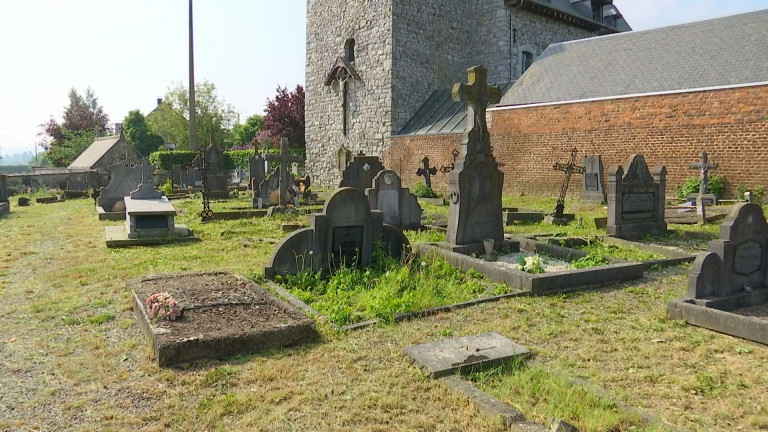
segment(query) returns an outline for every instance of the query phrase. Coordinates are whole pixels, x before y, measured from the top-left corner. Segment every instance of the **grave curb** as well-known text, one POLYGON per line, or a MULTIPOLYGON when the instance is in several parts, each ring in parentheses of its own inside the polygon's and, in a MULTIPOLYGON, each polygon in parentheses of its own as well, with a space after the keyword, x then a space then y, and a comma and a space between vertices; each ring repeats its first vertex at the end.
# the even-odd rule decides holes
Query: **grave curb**
POLYGON ((678 299, 667 302, 667 315, 671 318, 685 321, 689 324, 731 336, 740 338, 763 344, 768 346, 768 322, 754 317, 745 316, 726 311, 703 306, 697 305, 690 299, 678 299))
POLYGON ((156 246, 167 245, 177 243, 187 243, 200 241, 200 238, 195 235, 186 225, 176 225, 175 228, 177 232, 184 230, 188 231, 190 235, 185 237, 180 236, 156 237, 131 239, 127 237, 124 226, 105 226, 106 247, 110 248, 122 248, 136 246, 156 246), (119 238, 114 237, 119 234, 119 238))
POLYGON ((98 215, 98 221, 120 221, 125 220, 126 216, 124 212, 108 212, 104 210, 101 206, 96 206, 96 210, 98 215))

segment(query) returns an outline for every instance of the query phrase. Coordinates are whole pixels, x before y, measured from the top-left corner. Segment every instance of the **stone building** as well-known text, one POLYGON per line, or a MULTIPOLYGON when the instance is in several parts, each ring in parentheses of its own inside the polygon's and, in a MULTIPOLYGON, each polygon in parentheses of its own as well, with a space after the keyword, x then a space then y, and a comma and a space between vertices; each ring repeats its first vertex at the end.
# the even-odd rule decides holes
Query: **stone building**
MULTIPOLYGON (((768 144, 768 9, 733 16, 660 28, 605 36, 550 45, 524 75, 512 85, 495 108, 490 109, 490 132, 495 156, 505 174, 505 193, 532 193, 555 196, 563 179, 552 172, 552 164, 567 160, 571 149, 577 147, 580 155, 601 155, 605 169, 612 165, 624 165, 631 154, 642 153, 650 166, 667 166, 667 194, 672 194, 687 178, 699 175, 688 166, 698 160, 701 151, 708 151, 711 161, 719 163, 716 173, 726 176, 726 195, 735 195, 739 187, 768 186, 768 144)), ((450 165, 451 151, 460 145, 461 133, 434 133, 430 130, 414 129, 393 137, 387 167, 403 166, 403 184, 409 186, 418 181, 414 168, 425 155, 436 165, 450 165)), ((446 176, 438 176, 432 179, 434 189, 446 191, 446 176)), ((571 190, 577 194, 580 186, 573 183, 571 190)))
POLYGON ((306 116, 307 169, 323 185, 338 184, 347 154, 362 151, 369 155, 382 155, 389 149, 392 135, 398 134, 427 102, 441 106, 433 95, 442 94, 456 82, 465 80, 467 67, 482 63, 489 71, 489 80, 506 84, 517 79, 547 46, 553 43, 630 30, 628 24, 609 0, 307 0, 306 116))

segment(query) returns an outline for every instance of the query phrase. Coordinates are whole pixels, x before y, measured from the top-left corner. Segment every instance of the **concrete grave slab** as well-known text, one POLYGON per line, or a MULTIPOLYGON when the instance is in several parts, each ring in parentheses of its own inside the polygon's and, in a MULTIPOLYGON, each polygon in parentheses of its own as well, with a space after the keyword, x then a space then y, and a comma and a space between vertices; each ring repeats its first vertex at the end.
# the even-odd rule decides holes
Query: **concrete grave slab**
POLYGON ((280 300, 260 286, 241 276, 222 272, 185 273, 144 277, 128 282, 128 288, 133 292, 133 305, 139 324, 152 346, 158 366, 168 366, 203 359, 222 359, 235 355, 257 353, 271 348, 297 345, 315 340, 318 336, 311 320, 295 307, 280 300), (174 321, 150 319, 145 300, 151 295, 160 292, 167 292, 176 299, 183 310, 182 317, 174 321))
POLYGON ((403 350, 408 356, 433 378, 437 378, 456 373, 464 369, 484 368, 494 366, 518 357, 526 357, 531 354, 528 350, 505 337, 494 332, 484 334, 452 339, 443 340, 425 344, 407 347, 403 350))

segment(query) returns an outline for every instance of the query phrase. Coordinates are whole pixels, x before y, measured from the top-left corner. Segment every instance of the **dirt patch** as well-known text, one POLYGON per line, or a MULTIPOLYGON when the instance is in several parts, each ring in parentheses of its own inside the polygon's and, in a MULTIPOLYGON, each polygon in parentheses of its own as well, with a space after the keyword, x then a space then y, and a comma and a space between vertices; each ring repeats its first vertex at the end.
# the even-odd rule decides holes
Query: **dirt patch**
POLYGON ((732 312, 741 315, 748 316, 757 318, 764 321, 768 322, 768 304, 763 304, 735 310, 732 312))

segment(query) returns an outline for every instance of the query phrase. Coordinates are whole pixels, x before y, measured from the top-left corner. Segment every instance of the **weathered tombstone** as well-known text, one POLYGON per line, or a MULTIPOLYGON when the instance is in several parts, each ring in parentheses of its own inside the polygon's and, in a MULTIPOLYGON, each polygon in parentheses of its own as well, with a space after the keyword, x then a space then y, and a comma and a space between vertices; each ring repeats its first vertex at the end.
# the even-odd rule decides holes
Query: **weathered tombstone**
POLYGON ((9 196, 8 192, 7 185, 6 175, 0 175, 0 202, 8 202, 9 200, 9 196))
POLYGON ((451 192, 447 236, 447 244, 455 246, 476 244, 488 239, 492 239, 497 242, 503 241, 502 210, 501 196, 504 176, 492 154, 486 120, 486 108, 488 104, 497 103, 500 99, 500 91, 498 87, 488 87, 487 82, 487 70, 480 65, 468 69, 468 84, 455 84, 452 93, 454 101, 464 101, 467 105, 467 126, 463 133, 462 143, 454 168, 450 173, 449 187, 451 192))
POLYGON ((437 168, 433 167, 430 167, 429 162, 429 158, 425 156, 422 160, 422 167, 417 170, 416 173, 417 176, 423 176, 425 181, 425 185, 431 189, 431 176, 436 175, 437 173, 437 168))
POLYGON ((581 166, 576 165, 576 157, 578 150, 574 147, 571 152, 571 156, 569 162, 565 163, 555 163, 553 167, 554 171, 561 171, 565 173, 565 177, 560 191, 560 195, 555 208, 554 212, 545 218, 544 221, 550 224, 564 225, 575 219, 575 215, 571 214, 566 215, 564 212, 565 206, 565 201, 571 178, 574 173, 581 174, 585 173, 585 168, 581 166))
POLYGON ((298 176, 299 174, 299 166, 298 162, 292 162, 291 165, 291 174, 298 176))
POLYGON ((311 215, 310 227, 295 232, 281 242, 276 249, 269 264, 264 271, 265 276, 272 278, 278 275, 295 274, 303 270, 320 271, 328 273, 345 265, 367 266, 371 263, 374 247, 379 240, 385 252, 395 257, 400 257, 409 244, 407 239, 398 228, 383 223, 383 212, 370 209, 369 202, 365 195, 353 188, 342 188, 334 193, 325 204, 323 212, 311 215))
POLYGON ((379 158, 375 156, 366 156, 362 155, 355 156, 347 166, 343 173, 343 178, 339 187, 352 187, 364 194, 367 188, 372 187, 373 178, 385 168, 379 158))
POLYGON ((602 204, 606 202, 604 184, 604 170, 601 155, 583 156, 583 164, 585 171, 583 175, 582 190, 581 189, 580 201, 584 203, 591 203, 602 204))
POLYGON ((253 157, 249 158, 249 190, 254 191, 258 190, 258 185, 265 179, 266 175, 266 169, 265 164, 266 162, 262 155, 257 152, 253 157))
POLYGON ((283 196, 282 199, 279 199, 280 185, 280 167, 278 166, 270 175, 259 184, 254 191, 253 200, 253 207, 261 209, 271 206, 279 205, 281 201, 287 202, 291 200, 293 190, 289 189, 283 196))
POLYGON ((130 160, 125 160, 117 164, 108 167, 109 176, 110 180, 108 185, 100 190, 98 205, 106 212, 122 213, 125 209, 124 202, 124 197, 129 195, 130 193, 138 188, 144 178, 151 178, 152 174, 156 169, 150 164, 146 158, 140 161, 130 160))
POLYGON ((653 235, 666 234, 667 228, 664 217, 665 211, 665 201, 666 167, 655 167, 652 175, 643 156, 637 154, 632 156, 625 175, 622 166, 613 166, 609 168, 608 177, 608 219, 606 230, 608 235, 626 239, 637 239, 646 234, 653 235))
POLYGON ((418 228, 421 224, 421 208, 415 195, 411 193, 408 188, 403 188, 401 184, 401 180, 395 171, 387 170, 382 170, 374 179, 374 187, 365 190, 372 210, 379 210, 383 212, 383 223, 396 226, 403 228, 418 228))
POLYGON ((209 199, 225 199, 229 198, 228 181, 228 176, 224 170, 224 156, 223 151, 219 148, 217 144, 213 143, 209 147, 205 149, 205 165, 207 181, 207 194, 209 199))
MULTIPOLYGON (((276 211, 280 212, 284 207, 295 195, 295 191, 293 191, 293 176, 288 169, 288 162, 304 161, 301 156, 293 156, 288 153, 288 139, 282 138, 280 147, 281 151, 279 155, 266 155, 265 158, 268 161, 278 161, 279 165, 276 171, 278 184, 278 194, 275 199, 271 199, 275 192, 270 192, 269 198, 271 205, 279 208, 272 211, 276 211)), ((265 197, 262 193, 261 198, 265 197)))
POLYGON ((338 150, 337 154, 338 166, 339 172, 344 172, 347 166, 352 160, 352 154, 350 150, 343 146, 338 150))
POLYGON ((700 153, 700 162, 692 164, 688 167, 691 169, 696 169, 700 171, 700 185, 699 192, 695 197, 697 211, 698 223, 702 225, 706 223, 706 205, 717 205, 717 197, 712 194, 708 194, 708 171, 711 169, 716 169, 719 164, 708 162, 708 155, 706 151, 700 153))

